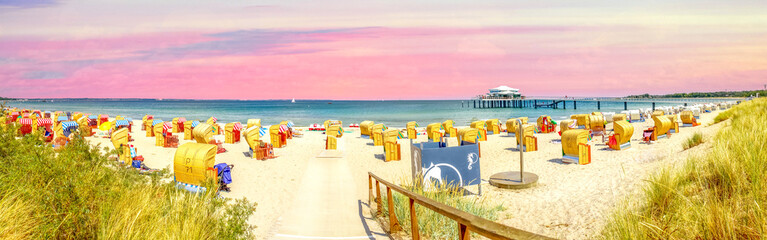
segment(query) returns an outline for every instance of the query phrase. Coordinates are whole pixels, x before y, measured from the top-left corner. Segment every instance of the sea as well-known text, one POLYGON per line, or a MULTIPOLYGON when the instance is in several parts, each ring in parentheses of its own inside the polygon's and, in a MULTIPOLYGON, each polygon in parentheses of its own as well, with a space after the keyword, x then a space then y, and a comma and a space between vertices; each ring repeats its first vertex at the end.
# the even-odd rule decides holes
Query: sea
MULTIPOLYGON (((342 120, 345 126, 367 120, 371 120, 392 127, 404 127, 407 122, 417 121, 420 126, 425 126, 430 123, 442 122, 448 119, 454 120, 457 125, 468 125, 472 121, 498 118, 503 122, 508 118, 525 117, 536 119, 541 115, 547 115, 556 120, 569 118, 571 114, 598 112, 619 112, 624 110, 623 101, 601 101, 601 109, 597 110, 597 101, 577 101, 577 109, 573 109, 572 101, 568 101, 567 109, 533 108, 473 108, 470 101, 462 100, 407 100, 373 101, 306 100, 230 100, 107 99, 55 99, 49 100, 8 101, 6 106, 47 111, 81 112, 93 114, 107 114, 111 117, 119 115, 139 120, 147 113, 158 119, 169 121, 176 117, 183 117, 189 120, 206 120, 212 116, 223 122, 247 122, 247 119, 261 119, 263 125, 271 125, 287 120, 298 126, 308 126, 312 124, 320 124, 327 120, 342 120)), ((628 109, 651 108, 652 102, 628 102, 628 109)), ((656 107, 680 105, 677 103, 656 103, 656 107)))

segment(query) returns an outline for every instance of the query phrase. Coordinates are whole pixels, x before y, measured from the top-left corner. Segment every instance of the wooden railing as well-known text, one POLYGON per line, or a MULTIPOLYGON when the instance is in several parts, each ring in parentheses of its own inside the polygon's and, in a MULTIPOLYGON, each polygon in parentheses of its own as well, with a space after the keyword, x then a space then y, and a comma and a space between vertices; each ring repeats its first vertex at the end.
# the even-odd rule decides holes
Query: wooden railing
POLYGON ((394 204, 392 194, 392 189, 409 198, 409 208, 411 224, 411 231, 412 239, 419 240, 420 236, 418 226, 418 222, 415 209, 415 203, 427 208, 437 213, 454 220, 458 223, 459 235, 459 239, 464 240, 470 239, 470 233, 475 232, 485 237, 492 239, 553 239, 548 237, 532 233, 504 225, 488 220, 417 194, 397 185, 388 182, 369 172, 369 202, 372 197, 377 204, 377 215, 382 214, 382 203, 380 185, 383 184, 386 188, 386 194, 388 206, 389 230, 392 233, 402 230, 394 211, 394 204), (375 179, 375 197, 373 194, 373 182, 375 179))

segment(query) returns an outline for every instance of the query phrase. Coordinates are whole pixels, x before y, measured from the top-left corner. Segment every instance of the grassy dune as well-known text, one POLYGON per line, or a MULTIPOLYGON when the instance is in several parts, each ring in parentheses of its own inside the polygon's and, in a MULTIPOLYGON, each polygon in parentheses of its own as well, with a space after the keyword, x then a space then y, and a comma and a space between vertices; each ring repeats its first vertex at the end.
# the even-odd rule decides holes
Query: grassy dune
POLYGON ((705 155, 690 157, 682 166, 661 170, 650 178, 643 191, 643 197, 628 199, 624 206, 619 207, 611 217, 602 234, 604 239, 764 239, 767 234, 767 99, 761 98, 741 104, 716 116, 716 122, 731 120, 711 141, 711 149, 704 149, 705 155))
POLYGON ((14 138, 14 128, 0 129, 0 239, 210 239, 243 239, 252 238, 252 226, 247 225, 247 219, 255 210, 255 204, 244 201, 229 202, 212 194, 189 194, 160 179, 170 177, 163 172, 149 176, 139 174, 131 168, 120 166, 106 154, 90 145, 81 138, 75 137, 63 151, 56 153, 36 136, 31 134, 19 139, 14 138))

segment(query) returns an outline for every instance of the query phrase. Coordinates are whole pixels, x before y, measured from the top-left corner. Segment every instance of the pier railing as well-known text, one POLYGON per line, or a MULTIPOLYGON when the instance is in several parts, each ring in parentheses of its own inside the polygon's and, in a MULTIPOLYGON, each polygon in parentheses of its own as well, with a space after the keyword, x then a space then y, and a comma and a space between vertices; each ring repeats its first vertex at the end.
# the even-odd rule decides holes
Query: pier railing
POLYGON ((377 206, 377 214, 382 214, 382 203, 380 185, 383 184, 386 188, 386 194, 388 206, 389 232, 394 233, 401 229, 394 210, 394 205, 392 191, 393 190, 405 196, 409 199, 409 209, 411 224, 412 239, 416 240, 420 239, 418 224, 415 208, 416 203, 446 217, 456 221, 459 232, 459 239, 464 240, 470 239, 471 231, 491 239, 553 239, 545 236, 532 233, 504 225, 488 220, 425 197, 417 194, 397 185, 387 182, 369 171, 369 201, 373 198, 377 206), (376 195, 373 194, 373 182, 375 182, 375 187, 376 195))

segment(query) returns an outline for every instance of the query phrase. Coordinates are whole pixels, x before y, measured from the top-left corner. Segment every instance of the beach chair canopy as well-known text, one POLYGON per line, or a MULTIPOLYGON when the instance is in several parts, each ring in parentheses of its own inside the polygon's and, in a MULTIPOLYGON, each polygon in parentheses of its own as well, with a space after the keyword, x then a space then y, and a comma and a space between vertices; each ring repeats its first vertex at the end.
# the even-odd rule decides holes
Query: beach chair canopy
POLYGON ((22 125, 32 125, 32 119, 27 118, 23 118, 19 120, 19 123, 22 125))
POLYGON ((115 125, 116 127, 125 126, 129 126, 130 124, 131 123, 127 120, 117 120, 115 121, 115 125))
POLYGON ((167 132, 171 130, 172 128, 172 123, 170 122, 164 122, 163 125, 163 132, 167 132))
POLYGON ((193 128, 197 127, 200 123, 199 121, 194 121, 191 123, 191 127, 193 128))
POLYGON ((40 126, 48 125, 52 125, 52 120, 47 118, 41 118, 37 119, 37 125, 40 126))
POLYGON ((152 126, 162 123, 163 123, 163 121, 159 119, 154 120, 152 122, 152 126))
POLYGON ((79 124, 73 121, 65 121, 67 122, 62 122, 61 125, 63 130, 63 134, 67 137, 73 132, 77 130, 79 124))
POLYGON ((57 120, 60 121, 66 121, 70 119, 66 116, 59 116, 57 120))

